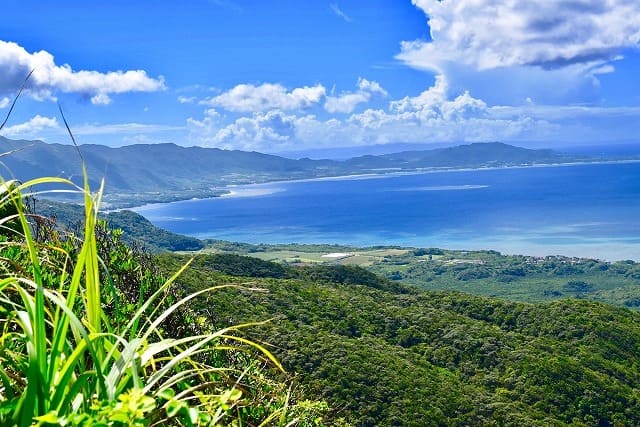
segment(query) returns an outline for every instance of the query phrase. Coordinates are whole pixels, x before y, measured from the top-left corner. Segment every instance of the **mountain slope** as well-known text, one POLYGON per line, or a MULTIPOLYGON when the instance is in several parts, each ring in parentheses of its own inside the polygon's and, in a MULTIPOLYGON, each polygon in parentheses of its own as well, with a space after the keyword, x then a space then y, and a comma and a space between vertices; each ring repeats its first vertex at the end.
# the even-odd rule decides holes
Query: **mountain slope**
MULTIPOLYGON (((269 292, 250 292, 233 289, 221 290, 198 302, 202 310, 219 326, 254 320, 274 319, 266 325, 252 329, 251 337, 269 343, 289 371, 298 374, 299 397, 326 398, 333 411, 327 425, 336 425, 341 417, 357 426, 504 425, 637 425, 640 421, 640 314, 603 304, 572 299, 537 305, 515 303, 451 292, 424 292, 409 288, 395 289, 384 287, 384 281, 354 280, 359 269, 318 275, 312 266, 306 269, 288 268, 241 257, 239 256, 197 256, 191 268, 177 281, 191 291, 222 283, 243 283, 263 288, 269 292)), ((186 258, 163 254, 158 260, 169 273, 182 264, 186 258)))
MULTIPOLYGON (((136 244, 153 253, 169 251, 195 251, 204 248, 204 243, 196 238, 173 233, 155 226, 143 216, 128 210, 122 210, 101 214, 100 218, 106 221, 109 228, 122 230, 122 239, 129 244, 136 244)), ((74 230, 83 222, 85 212, 82 206, 68 203, 64 203, 48 200, 36 200, 35 205, 35 213, 44 217, 55 218, 56 223, 60 228, 74 230)))
POLYGON ((490 143, 476 143, 454 147, 443 148, 426 151, 408 151, 380 156, 380 157, 395 163, 403 163, 412 167, 445 167, 453 164, 466 167, 513 164, 519 164, 553 162, 558 162, 560 156, 551 150, 532 150, 496 142, 490 143))
MULTIPOLYGON (((120 205, 214 196, 223 193, 225 185, 366 173, 378 173, 382 170, 396 170, 411 171, 426 168, 447 168, 520 165, 538 163, 561 163, 572 159, 548 150, 531 150, 498 143, 476 143, 442 149, 406 152, 377 156, 363 156, 344 161, 301 159, 297 160, 254 152, 231 151, 214 148, 183 147, 172 144, 142 144, 113 148, 96 145, 84 145, 79 147, 95 189, 99 184, 98 180, 104 177, 107 202, 120 205)), ((79 184, 81 180, 81 158, 77 149, 71 145, 49 144, 39 141, 15 141, 0 137, 0 150, 9 154, 2 157, 3 169, 1 175, 6 179, 13 177, 23 181, 40 176, 60 176, 70 178, 79 184)))
MULTIPOLYGON (((308 169, 304 162, 254 152, 232 151, 194 147, 185 148, 172 144, 151 144, 147 145, 135 145, 113 148, 97 145, 84 145, 79 148, 86 163, 90 177, 105 177, 108 190, 139 192, 164 190, 171 191, 215 184, 236 183, 242 179, 233 174, 280 174, 285 172, 292 175, 308 169)), ((78 180, 80 172, 80 157, 74 146, 59 144, 47 144, 40 141, 14 141, 0 137, 0 146, 4 151, 19 150, 3 158, 3 162, 12 175, 22 180, 40 176, 64 176, 78 180)))

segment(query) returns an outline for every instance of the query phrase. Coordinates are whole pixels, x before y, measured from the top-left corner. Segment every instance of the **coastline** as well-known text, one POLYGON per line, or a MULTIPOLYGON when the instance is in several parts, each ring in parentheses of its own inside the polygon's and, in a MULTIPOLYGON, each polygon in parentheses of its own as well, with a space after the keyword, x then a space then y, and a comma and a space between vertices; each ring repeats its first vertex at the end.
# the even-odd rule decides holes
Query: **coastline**
MULTIPOLYGON (((452 222, 448 219, 436 228, 398 228, 398 232, 383 231, 370 233, 367 229, 349 229, 350 213, 344 216, 338 207, 310 211, 305 215, 318 218, 320 227, 306 226, 304 222, 285 223, 275 220, 276 228, 257 222, 243 225, 233 220, 226 221, 224 226, 192 226, 178 223, 170 215, 185 215, 164 212, 188 212, 191 208, 188 202, 172 206, 153 204, 135 210, 168 229, 202 239, 215 239, 256 244, 348 244, 360 247, 371 246, 432 247, 455 250, 494 250, 505 254, 539 256, 557 254, 614 261, 627 259, 640 260, 640 235, 629 219, 619 219, 621 226, 610 226, 617 220, 586 217, 578 211, 567 217, 560 215, 560 221, 542 218, 532 220, 527 226, 522 219, 506 221, 501 229, 496 229, 490 234, 477 233, 465 222, 452 222), (328 227, 334 224, 346 224, 343 228, 328 227), (332 214, 338 214, 340 220, 332 219, 332 214)), ((578 162, 490 167, 386 172, 311 178, 285 181, 275 181, 226 187, 229 193, 221 198, 255 197, 255 200, 242 201, 241 205, 249 204, 254 211, 262 206, 287 206, 286 194, 281 202, 279 196, 269 200, 259 200, 264 196, 285 190, 292 191, 293 197, 298 193, 307 191, 305 186, 290 190, 283 183, 302 182, 382 179, 398 176, 430 174, 442 172, 475 171, 481 172, 449 179, 446 175, 436 175, 423 181, 432 184, 412 187, 409 182, 423 183, 422 179, 400 180, 394 183, 380 184, 375 181, 363 182, 364 188, 374 187, 382 191, 437 191, 470 190, 479 191, 494 186, 492 179, 508 180, 512 173, 486 175, 486 183, 481 171, 500 170, 531 170, 525 175, 594 176, 606 170, 608 175, 616 177, 625 169, 637 176, 637 166, 619 168, 607 166, 597 169, 597 165, 626 164, 639 164, 640 160, 624 160, 589 162, 578 162), (568 169, 545 172, 540 168, 570 168, 583 165, 573 172, 568 169), (475 177, 473 184, 466 182, 466 176, 475 177), (436 185, 441 182, 454 185, 436 185)), ((214 200, 212 210, 234 210, 236 205, 217 204, 214 200)), ((422 198, 416 192, 415 196, 398 196, 406 199, 410 207, 411 197, 422 198)), ((479 194, 468 196, 476 200, 484 200, 485 196, 479 194)), ((340 206, 350 206, 345 199, 338 202, 340 206)), ((633 212, 639 211, 638 203, 633 202, 633 212)), ((491 207, 486 207, 482 212, 486 218, 491 207)), ((349 188, 351 184, 336 184, 335 186, 349 188)), ((619 204, 619 210, 632 205, 619 204)), ((533 204, 527 212, 538 209, 533 204)), ((455 196, 433 195, 438 198, 455 196)), ((585 182, 580 178, 576 183, 585 182)), ((513 172, 517 175, 526 172, 513 172)), ((206 213, 202 220, 207 221, 206 213)))
POLYGON ((371 172, 342 175, 289 179, 272 180, 242 184, 232 184, 222 187, 215 187, 210 190, 221 194, 211 195, 203 194, 190 197, 171 196, 165 201, 147 201, 141 200, 139 204, 134 201, 128 204, 123 203, 109 211, 114 211, 127 209, 136 212, 176 202, 184 202, 233 197, 254 197, 272 194, 283 191, 279 188, 274 191, 263 191, 256 190, 254 195, 249 191, 239 196, 240 191, 245 189, 249 190, 254 188, 276 184, 300 183, 307 182, 382 179, 394 177, 438 173, 446 173, 518 169, 561 167, 568 167, 611 164, 633 164, 640 163, 640 159, 618 159, 614 160, 605 160, 552 163, 542 163, 498 166, 462 167, 438 167, 399 171, 391 171, 376 173, 371 172))

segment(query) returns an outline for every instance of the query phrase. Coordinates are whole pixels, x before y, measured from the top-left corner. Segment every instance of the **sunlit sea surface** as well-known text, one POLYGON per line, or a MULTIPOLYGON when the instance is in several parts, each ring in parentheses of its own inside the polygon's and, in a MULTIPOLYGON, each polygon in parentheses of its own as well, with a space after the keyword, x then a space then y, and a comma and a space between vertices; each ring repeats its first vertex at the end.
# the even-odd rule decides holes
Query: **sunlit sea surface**
POLYGON ((491 249, 510 254, 585 256, 610 260, 629 259, 640 260, 640 163, 608 163, 581 165, 471 170, 285 182, 233 187, 230 195, 218 198, 149 205, 134 209, 160 227, 190 236, 254 243, 333 243, 359 246, 390 245, 460 249, 491 249))

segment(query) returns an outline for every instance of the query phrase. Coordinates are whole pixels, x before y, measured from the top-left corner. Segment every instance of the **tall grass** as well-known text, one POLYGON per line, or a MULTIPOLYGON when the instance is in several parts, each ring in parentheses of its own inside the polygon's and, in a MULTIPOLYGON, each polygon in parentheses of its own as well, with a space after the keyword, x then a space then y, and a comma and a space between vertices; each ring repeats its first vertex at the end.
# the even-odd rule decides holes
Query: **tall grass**
MULTIPOLYGON (((113 318, 105 311, 103 297, 106 292, 103 271, 108 262, 99 258, 96 227, 103 186, 94 193, 90 191, 86 170, 83 165, 84 184, 79 188, 67 179, 53 177, 36 179, 23 183, 13 181, 5 182, 0 189, 0 211, 5 213, 0 220, 0 286, 0 425, 28 426, 33 425, 127 425, 136 426, 159 425, 242 425, 245 388, 238 385, 241 380, 267 381, 260 370, 266 362, 277 369, 283 369, 272 354, 262 346, 244 338, 236 332, 250 325, 241 325, 175 338, 165 336, 162 323, 201 294, 214 291, 220 287, 209 288, 173 301, 167 300, 168 290, 188 264, 128 312, 129 319, 113 318), (82 194, 84 206, 84 227, 80 243, 74 250, 60 239, 42 243, 35 238, 24 201, 34 187, 52 184, 67 186, 82 194), (253 349, 248 362, 241 367, 215 363, 215 352, 243 352, 248 348, 253 349)), ((281 382, 275 389, 280 397, 267 396, 260 409, 261 426, 293 424, 300 420, 287 411, 288 393, 281 382)))
POLYGON ((154 309, 161 306, 167 290, 181 271, 169 279, 133 312, 128 322, 118 325, 105 315, 101 298, 103 293, 95 232, 101 190, 93 195, 84 187, 85 223, 82 243, 76 256, 66 253, 63 247, 43 247, 34 239, 23 202, 23 196, 33 185, 57 183, 73 184, 60 178, 43 178, 22 184, 6 183, 0 206, 13 205, 15 213, 0 220, 3 225, 18 220, 21 236, 2 243, 3 254, 23 267, 6 273, 0 281, 0 294, 2 334, 0 341, 0 423, 7 425, 29 426, 35 422, 56 424, 89 425, 102 422, 141 425, 164 423, 171 419, 180 424, 191 425, 221 421, 242 397, 241 391, 233 386, 222 389, 216 384, 207 384, 228 368, 209 365, 202 356, 206 351, 229 350, 229 342, 252 346, 277 367, 281 368, 278 362, 264 347, 232 334, 246 324, 222 329, 214 332, 176 339, 163 337, 161 324, 177 309, 203 293, 215 291, 218 287, 203 290, 180 299, 161 312, 154 309), (62 255, 64 267, 51 272, 52 264, 44 264, 47 258, 62 255), (215 390, 218 394, 206 395, 203 391, 215 390))

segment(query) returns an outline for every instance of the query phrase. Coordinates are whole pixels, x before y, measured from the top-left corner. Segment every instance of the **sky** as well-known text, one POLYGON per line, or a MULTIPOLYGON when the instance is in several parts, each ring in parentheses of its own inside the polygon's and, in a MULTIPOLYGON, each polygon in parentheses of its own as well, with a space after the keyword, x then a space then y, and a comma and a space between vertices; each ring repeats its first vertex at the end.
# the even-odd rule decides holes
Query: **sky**
POLYGON ((0 116, 5 117, 17 92, 24 83, 25 89, 0 134, 13 139, 39 139, 49 142, 70 143, 57 105, 61 107, 78 143, 118 146, 142 143, 166 143, 274 153, 404 143, 428 146, 491 141, 550 147, 638 142, 640 127, 640 2, 636 0, 287 0, 80 1, 4 0, 0 36, 0 116))

